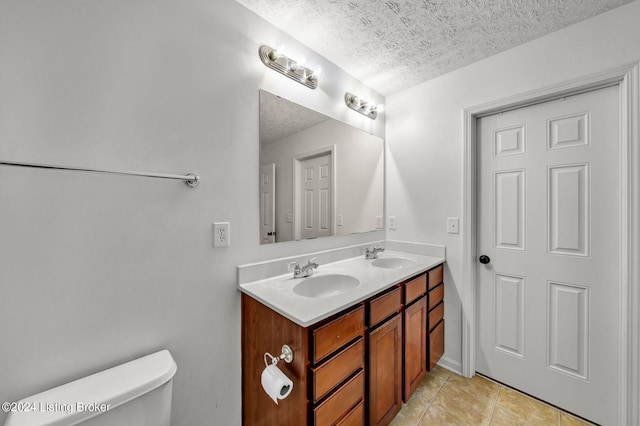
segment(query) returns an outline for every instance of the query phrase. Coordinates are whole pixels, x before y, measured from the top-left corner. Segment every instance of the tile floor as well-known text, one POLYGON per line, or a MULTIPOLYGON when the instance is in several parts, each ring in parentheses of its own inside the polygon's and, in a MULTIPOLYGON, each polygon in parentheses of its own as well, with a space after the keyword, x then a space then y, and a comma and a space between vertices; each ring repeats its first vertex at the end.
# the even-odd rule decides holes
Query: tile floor
POLYGON ((470 379, 460 376, 437 365, 426 377, 393 421, 390 426, 461 425, 486 425, 513 426, 517 425, 582 426, 590 424, 546 404, 478 375, 470 379))

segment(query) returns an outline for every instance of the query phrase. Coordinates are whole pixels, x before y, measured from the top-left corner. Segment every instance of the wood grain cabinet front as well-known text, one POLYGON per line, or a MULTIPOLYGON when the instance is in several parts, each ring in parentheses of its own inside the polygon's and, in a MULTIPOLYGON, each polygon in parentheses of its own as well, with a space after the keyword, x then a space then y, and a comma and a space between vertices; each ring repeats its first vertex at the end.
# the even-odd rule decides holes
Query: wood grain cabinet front
POLYGON ((368 358, 368 378, 369 390, 368 394, 369 412, 369 425, 388 425, 401 409, 402 403, 402 319, 401 315, 397 314, 369 333, 368 358))
POLYGON ((427 306, 426 295, 424 295, 409 307, 405 307, 403 320, 404 324, 403 343, 404 357, 404 378, 403 400, 407 402, 427 373, 427 349, 428 345, 427 338, 427 306))
POLYGON ((311 367, 312 375, 312 400, 314 403, 323 398, 330 391, 338 385, 345 379, 358 370, 364 368, 364 340, 361 338, 344 349, 339 353, 329 359, 325 362, 317 366, 311 367))
POLYGON ((318 328, 313 330, 313 362, 317 363, 355 338, 355 337, 363 335, 364 329, 364 307, 360 306, 356 309, 338 317, 332 321, 318 328))
POLYGON ((426 272, 420 273, 309 327, 300 326, 246 294, 242 294, 242 423, 247 426, 258 425, 299 426, 307 425, 336 426, 388 425, 401 409, 403 398, 406 402, 430 369, 438 362, 444 351, 444 298, 443 267, 440 265, 426 272), (289 345, 294 353, 293 363, 278 362, 278 367, 293 381, 293 389, 287 398, 275 404, 262 389, 260 379, 264 364, 263 353, 279 354, 283 344, 289 345))
POLYGON ((369 319, 368 323, 369 327, 374 327, 383 320, 396 313, 400 312, 402 305, 402 287, 395 287, 393 290, 379 296, 377 296, 369 302, 369 319))
POLYGON ((363 401, 364 395, 364 373, 361 371, 333 393, 321 403, 314 407, 313 412, 314 425, 325 426, 334 425, 344 417, 348 416, 353 408, 363 401))
POLYGON ((427 296, 427 307, 428 311, 427 322, 427 342, 428 370, 430 372, 444 353, 444 298, 443 265, 440 265, 427 272, 428 291, 427 296))

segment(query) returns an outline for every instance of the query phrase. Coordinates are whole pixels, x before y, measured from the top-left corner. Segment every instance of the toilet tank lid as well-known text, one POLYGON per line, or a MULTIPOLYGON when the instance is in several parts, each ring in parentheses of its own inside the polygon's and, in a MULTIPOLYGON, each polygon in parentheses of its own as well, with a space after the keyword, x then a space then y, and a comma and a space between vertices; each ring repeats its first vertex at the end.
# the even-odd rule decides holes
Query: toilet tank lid
POLYGON ((177 369, 176 363, 168 350, 163 350, 97 373, 23 399, 16 404, 16 408, 20 407, 20 411, 11 412, 4 423, 5 426, 35 426, 74 425, 106 412, 155 389, 172 379, 177 369))

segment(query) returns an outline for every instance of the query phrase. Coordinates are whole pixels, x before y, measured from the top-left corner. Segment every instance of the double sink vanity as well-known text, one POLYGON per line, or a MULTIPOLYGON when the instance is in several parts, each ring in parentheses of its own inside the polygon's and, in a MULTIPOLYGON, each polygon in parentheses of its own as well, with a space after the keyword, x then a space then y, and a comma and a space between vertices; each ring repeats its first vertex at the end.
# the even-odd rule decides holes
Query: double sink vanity
POLYGON ((239 289, 242 293, 242 373, 243 425, 385 425, 390 423, 430 369, 434 366, 444 351, 444 307, 443 258, 405 252, 368 249, 359 256, 323 263, 311 258, 293 262, 282 261, 260 265, 262 272, 244 273, 241 266, 239 289), (276 365, 294 383, 291 393, 277 404, 261 389, 261 374, 265 367, 264 354, 268 352, 278 356, 286 343, 291 349, 294 357, 291 363, 280 362, 276 365))

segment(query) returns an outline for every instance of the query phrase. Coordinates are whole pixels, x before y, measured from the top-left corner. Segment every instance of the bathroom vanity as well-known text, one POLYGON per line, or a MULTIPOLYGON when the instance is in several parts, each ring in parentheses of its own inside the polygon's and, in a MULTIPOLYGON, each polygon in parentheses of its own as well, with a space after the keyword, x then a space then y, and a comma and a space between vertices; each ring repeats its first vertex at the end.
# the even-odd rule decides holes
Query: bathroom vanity
POLYGON ((387 425, 394 418, 428 372, 444 352, 444 309, 443 258, 414 255, 384 254, 377 268, 371 260, 353 259, 319 268, 315 284, 327 284, 331 278, 347 281, 343 276, 355 277, 359 283, 356 288, 330 295, 300 297, 293 292, 302 281, 287 277, 278 277, 240 287, 242 293, 242 337, 243 425, 387 425), (278 367, 293 381, 293 389, 287 398, 275 404, 261 388, 261 372, 265 367, 264 352, 278 356, 283 343, 291 347, 295 356, 291 363, 279 362, 278 367), (272 290, 270 299, 267 290, 270 286, 272 290), (408 263, 404 266, 397 266, 404 261, 408 263))

